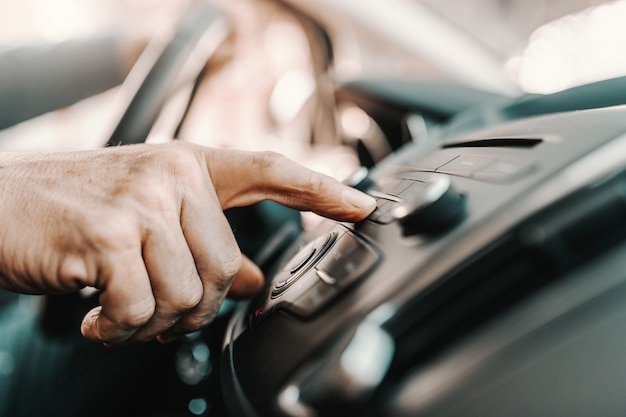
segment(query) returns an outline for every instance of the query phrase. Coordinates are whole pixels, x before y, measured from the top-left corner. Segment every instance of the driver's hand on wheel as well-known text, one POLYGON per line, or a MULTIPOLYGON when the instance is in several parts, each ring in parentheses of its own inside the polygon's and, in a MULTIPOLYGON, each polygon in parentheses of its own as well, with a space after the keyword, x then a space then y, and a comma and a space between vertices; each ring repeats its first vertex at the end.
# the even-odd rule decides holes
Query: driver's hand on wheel
POLYGON ((226 295, 236 298, 248 297, 259 289, 263 281, 262 273, 251 261, 242 256, 223 211, 232 207, 249 205, 267 199, 301 210, 308 210, 340 221, 359 221, 376 207, 373 199, 325 175, 311 171, 277 154, 213 149, 181 142, 146 144, 77 152, 27 153, 0 153, 0 287, 18 292, 37 294, 58 294, 74 292, 86 287, 100 289, 100 305, 84 317, 81 330, 85 337, 111 346, 157 339, 167 341, 210 324, 226 295))

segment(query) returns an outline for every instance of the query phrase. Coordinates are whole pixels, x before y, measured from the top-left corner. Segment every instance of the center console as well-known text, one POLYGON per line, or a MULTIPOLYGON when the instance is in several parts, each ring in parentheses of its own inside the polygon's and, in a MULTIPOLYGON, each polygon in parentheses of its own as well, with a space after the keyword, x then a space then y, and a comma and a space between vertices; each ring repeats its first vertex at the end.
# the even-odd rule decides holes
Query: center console
MULTIPOLYGON (((235 416, 438 415, 486 415, 478 398, 498 390, 509 396, 509 407, 520 406, 515 398, 549 387, 522 385, 518 371, 524 368, 528 382, 547 368, 540 360, 511 356, 523 339, 547 352, 560 347, 583 347, 573 342, 577 333, 563 323, 557 325, 556 317, 578 317, 572 312, 607 289, 624 284, 622 274, 606 268, 587 291, 575 290, 590 278, 572 278, 609 256, 626 235, 626 107, 616 107, 532 117, 457 134, 442 132, 436 141, 409 144, 351 184, 377 198, 377 210, 357 225, 324 220, 316 229, 305 232, 274 267, 263 291, 233 314, 223 347, 222 376, 227 405, 235 416), (537 330, 552 326, 562 335, 558 342, 537 336, 537 330), (529 302, 546 314, 534 314, 529 302)), ((597 400, 598 386, 570 402, 571 412, 597 400)), ((580 391, 588 382, 580 379, 567 386, 580 391)), ((564 361, 554 372, 574 368, 564 361)), ((499 408, 500 415, 512 415, 499 408)))

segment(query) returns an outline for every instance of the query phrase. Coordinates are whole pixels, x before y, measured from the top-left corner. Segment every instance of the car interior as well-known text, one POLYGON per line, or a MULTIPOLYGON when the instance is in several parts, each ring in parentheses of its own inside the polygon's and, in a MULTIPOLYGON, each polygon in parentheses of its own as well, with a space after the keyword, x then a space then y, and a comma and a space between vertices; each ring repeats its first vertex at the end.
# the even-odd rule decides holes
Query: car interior
POLYGON ((137 416, 324 417, 355 415, 377 417, 619 416, 626 412, 626 360, 626 273, 626 76, 611 77, 546 93, 522 91, 479 44, 467 45, 467 37, 432 20, 414 21, 411 16, 432 16, 409 1, 373 2, 368 14, 357 2, 265 0, 230 3, 194 0, 170 34, 152 40, 118 91, 119 114, 100 146, 120 146, 182 139, 211 146, 235 146, 276 150, 321 169, 377 199, 377 209, 362 223, 341 223, 267 202, 226 211, 242 251, 259 265, 267 278, 263 289, 247 302, 226 301, 210 327, 170 344, 151 343, 110 350, 83 339, 78 331, 83 315, 98 302, 96 293, 32 297, 0 292, 0 416, 137 416), (454 47, 430 50, 426 40, 408 37, 416 28, 446 37, 454 47), (394 7, 407 18, 390 27, 383 14, 394 7), (270 24, 282 31, 258 33, 270 24), (244 137, 243 142, 228 143, 227 136, 244 137), (259 47, 270 38, 275 49, 259 47), (411 77, 414 71, 438 76, 411 77), (240 39, 254 40, 246 50, 240 39), (368 62, 372 71, 356 71, 368 62))

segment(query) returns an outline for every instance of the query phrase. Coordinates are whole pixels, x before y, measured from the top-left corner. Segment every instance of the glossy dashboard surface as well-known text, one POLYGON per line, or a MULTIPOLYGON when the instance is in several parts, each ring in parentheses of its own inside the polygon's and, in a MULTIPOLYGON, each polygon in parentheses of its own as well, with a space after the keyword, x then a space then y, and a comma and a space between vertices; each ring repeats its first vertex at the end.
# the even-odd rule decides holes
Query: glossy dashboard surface
MULTIPOLYGON (((287 251, 261 294, 235 314, 226 337, 223 370, 226 394, 235 415, 341 415, 347 409, 373 415, 440 415, 447 393, 460 381, 472 381, 472 372, 462 377, 453 372, 437 376, 438 398, 429 398, 427 407, 408 392, 425 382, 417 377, 423 369, 435 366, 442 352, 462 350, 468 341, 505 317, 515 306, 586 263, 586 245, 576 241, 604 233, 603 229, 571 232, 573 225, 594 223, 593 216, 602 216, 606 200, 612 208, 608 230, 621 230, 620 209, 626 207, 620 173, 626 166, 626 107, 616 107, 527 118, 427 143, 407 145, 375 168, 363 182, 353 185, 365 189, 378 200, 378 209, 367 220, 355 225, 325 221, 316 229, 306 233, 287 251), (347 371, 340 375, 323 364, 340 363, 350 349, 361 349, 361 363, 382 363, 377 375, 367 383, 347 371), (373 317, 391 341, 385 352, 354 343, 359 328, 373 317), (581 193, 598 193, 601 197, 576 197, 581 193), (583 201, 599 201, 598 206, 587 207, 583 201), (551 239, 565 241, 561 246, 550 243, 551 239)), ((463 392, 469 396, 478 379, 463 392)), ((589 249, 590 256, 605 249, 589 249)), ((621 241, 621 234, 606 245, 621 241)))

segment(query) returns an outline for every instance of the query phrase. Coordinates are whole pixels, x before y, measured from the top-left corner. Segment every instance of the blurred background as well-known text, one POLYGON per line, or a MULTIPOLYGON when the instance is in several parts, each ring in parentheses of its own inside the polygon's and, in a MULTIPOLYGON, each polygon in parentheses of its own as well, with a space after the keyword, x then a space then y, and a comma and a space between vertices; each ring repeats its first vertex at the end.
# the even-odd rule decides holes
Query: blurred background
MULTIPOLYGON (((584 0, 400 0, 393 1, 355 0, 309 2, 294 0, 279 2, 280 7, 267 0, 211 0, 227 15, 235 37, 222 48, 219 71, 213 69, 182 132, 186 138, 209 145, 278 150, 297 159, 311 159, 310 146, 311 119, 298 123, 302 110, 325 82, 319 76, 312 40, 302 29, 300 20, 289 12, 291 7, 301 8, 312 14, 337 14, 340 42, 335 41, 332 74, 336 81, 363 77, 398 77, 457 81, 502 94, 549 93, 587 82, 618 76, 626 73, 626 25, 626 1, 584 0), (390 49, 388 41, 393 38, 397 46, 390 49), (346 14, 357 23, 347 23, 346 14)), ((48 45, 80 38, 123 33, 131 40, 124 51, 130 62, 140 50, 140 39, 149 40, 169 32, 192 2, 187 0, 32 0, 16 1, 0 0, 0 52, 22 45, 41 44, 48 45)), ((0 150, 70 149, 102 146, 120 112, 117 86, 56 111, 44 114, 0 131, 0 150)), ((167 140, 168 131, 151 134, 151 141, 167 140)))
POLYGON ((0 5, 3 21, 0 30, 0 35, 4 44, 13 44, 23 42, 36 42, 40 41, 55 42, 85 36, 97 34, 122 27, 127 28, 140 24, 158 24, 170 19, 169 15, 172 11, 184 6, 186 2, 182 2, 158 0, 60 0, 56 1, 36 0, 27 0, 18 2, 7 0, 1 0, 0 5))

